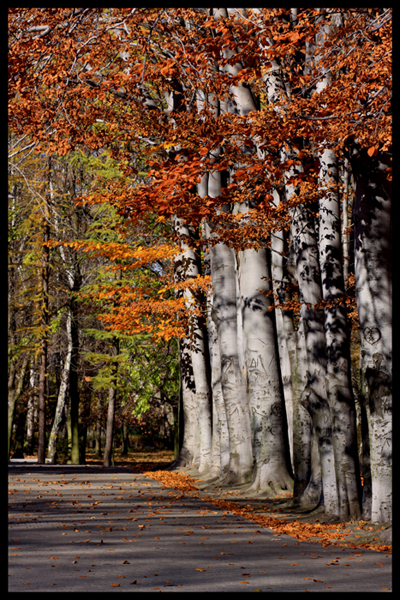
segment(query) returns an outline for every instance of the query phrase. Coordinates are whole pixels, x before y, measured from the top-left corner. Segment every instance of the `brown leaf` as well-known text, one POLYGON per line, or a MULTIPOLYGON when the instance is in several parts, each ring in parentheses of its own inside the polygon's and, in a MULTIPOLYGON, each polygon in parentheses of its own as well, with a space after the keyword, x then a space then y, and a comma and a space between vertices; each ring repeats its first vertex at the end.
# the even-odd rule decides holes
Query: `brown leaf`
POLYGON ((111 583, 111 587, 119 587, 120 585, 121 584, 115 583, 111 583))
POLYGON ((128 560, 124 560, 121 564, 130 564, 128 560))
POLYGON ((139 581, 135 580, 130 583, 131 585, 134 584, 138 584, 138 582, 139 581))

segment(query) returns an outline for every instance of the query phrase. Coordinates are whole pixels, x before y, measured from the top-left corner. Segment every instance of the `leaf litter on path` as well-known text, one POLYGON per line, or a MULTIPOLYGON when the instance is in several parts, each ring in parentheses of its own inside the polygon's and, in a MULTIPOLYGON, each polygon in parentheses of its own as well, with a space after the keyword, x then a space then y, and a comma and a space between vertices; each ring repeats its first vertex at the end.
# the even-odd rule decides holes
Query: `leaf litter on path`
POLYGON ((360 529, 367 523, 363 521, 354 524, 344 523, 311 523, 299 521, 294 516, 293 520, 285 520, 259 513, 248 503, 243 506, 232 500, 223 499, 208 495, 206 490, 200 490, 195 484, 202 480, 189 477, 184 471, 178 473, 169 471, 157 470, 144 472, 142 474, 158 481, 166 486, 187 494, 197 497, 220 508, 241 516, 261 526, 269 528, 282 534, 286 534, 300 540, 310 540, 310 538, 326 547, 332 545, 336 545, 351 548, 359 548, 391 553, 393 545, 366 543, 354 541, 346 544, 346 537, 352 534, 354 529, 360 529))

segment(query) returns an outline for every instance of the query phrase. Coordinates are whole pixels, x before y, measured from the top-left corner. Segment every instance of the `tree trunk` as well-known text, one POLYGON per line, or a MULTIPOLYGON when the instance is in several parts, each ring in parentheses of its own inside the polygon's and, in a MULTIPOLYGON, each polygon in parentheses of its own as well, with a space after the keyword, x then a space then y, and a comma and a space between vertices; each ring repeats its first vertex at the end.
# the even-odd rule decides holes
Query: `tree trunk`
POLYGON ((300 298, 302 303, 300 313, 304 323, 308 369, 308 379, 306 388, 302 391, 301 402, 309 413, 313 422, 313 427, 317 437, 321 464, 322 488, 322 496, 321 500, 327 515, 336 517, 339 510, 336 485, 336 479, 332 437, 332 425, 326 387, 326 371, 327 367, 325 333, 324 326, 324 311, 314 306, 321 300, 322 295, 318 257, 318 248, 313 221, 307 208, 299 206, 292 210, 292 217, 293 237, 295 245, 297 276, 299 284, 300 298))
POLYGON ((14 447, 13 458, 21 459, 24 458, 24 443, 25 435, 26 413, 27 415, 26 407, 20 408, 18 416, 16 420, 15 434, 14 439, 14 447))
POLYGON ((95 458, 101 458, 101 444, 102 424, 102 420, 101 416, 102 408, 102 402, 101 393, 99 390, 98 394, 97 413, 96 422, 95 445, 95 458))
POLYGON ((129 447, 128 441, 129 441, 128 431, 128 427, 124 418, 122 425, 122 445, 121 454, 122 456, 126 456, 128 455, 129 447))
POLYGON ((80 464, 79 435, 79 398, 78 375, 79 347, 79 342, 76 299, 73 296, 70 303, 71 317, 71 333, 72 347, 70 369, 70 377, 69 394, 70 398, 69 411, 71 426, 71 464, 80 464))
POLYGON ((293 504, 299 504, 305 500, 302 496, 310 481, 311 473, 312 431, 311 417, 300 402, 301 394, 307 383, 307 359, 303 323, 300 317, 297 332, 294 325, 293 312, 284 307, 285 303, 294 299, 288 290, 290 280, 295 274, 293 243, 288 244, 288 240, 284 237, 283 232, 272 233, 272 271, 275 290, 279 302, 283 307, 278 309, 281 313, 283 334, 285 341, 288 362, 290 371, 292 416, 291 451, 294 481, 293 486, 293 504))
POLYGON ((284 432, 285 410, 279 363, 274 312, 270 311, 271 299, 266 295, 272 288, 268 253, 266 249, 247 249, 239 253, 240 261, 240 285, 243 320, 244 346, 248 384, 248 391, 252 422, 254 463, 253 481, 249 491, 259 492, 272 497, 292 488, 293 483, 287 467, 288 454, 284 432))
MULTIPOLYGON (((190 345, 191 360, 195 384, 197 409, 198 429, 198 453, 199 461, 198 468, 200 475, 208 472, 211 466, 211 394, 209 376, 207 365, 208 354, 206 346, 207 342, 204 320, 193 312, 201 309, 201 301, 189 288, 185 288, 183 294, 187 310, 189 314, 189 321, 188 338, 190 345)), ((186 281, 199 275, 199 270, 195 253, 183 238, 180 243, 182 250, 181 254, 175 258, 175 273, 177 281, 186 281)), ((190 237, 190 231, 180 218, 174 217, 174 229, 179 236, 190 237)))
MULTIPOLYGON (((223 397, 221 379, 221 359, 217 328, 214 316, 213 301, 213 295, 211 290, 207 299, 207 308, 208 338, 211 366, 212 406, 212 450, 211 467, 209 476, 204 483, 208 483, 216 479, 225 477, 229 470, 229 434, 225 408, 223 397)), ((202 183, 205 189, 199 191, 203 198, 207 194, 208 174, 203 179, 202 183)), ((204 222, 203 231, 204 240, 208 240, 210 236, 209 226, 204 222)), ((206 246, 205 253, 209 272, 211 273, 210 250, 206 246)))
POLYGON ((68 380, 70 373, 72 346, 71 319, 71 310, 69 306, 67 317, 66 327, 67 333, 67 350, 61 376, 61 380, 54 418, 50 435, 47 453, 47 462, 54 463, 56 455, 57 441, 63 416, 65 404, 67 397, 68 380))
POLYGON ((361 335, 360 357, 361 391, 364 398, 369 430, 372 492, 371 518, 374 523, 385 523, 391 521, 392 517, 392 298, 391 183, 387 178, 387 170, 390 165, 389 157, 383 154, 371 157, 364 151, 354 145, 350 159, 355 181, 355 196, 353 208, 355 248, 355 270, 356 296, 361 335))
MULTIPOLYGON (((218 243, 210 250, 213 294, 213 316, 216 324, 221 358, 221 383, 229 434, 230 451, 229 472, 224 480, 225 484, 239 484, 249 482, 251 478, 253 459, 252 451, 250 414, 245 381, 241 368, 238 347, 237 314, 237 286, 236 279, 237 273, 234 251, 222 243, 218 243)), ((208 196, 217 197, 221 192, 221 173, 215 171, 209 175, 208 184, 208 196)))
POLYGON ((181 338, 179 342, 180 370, 180 412, 184 414, 178 415, 182 424, 183 434, 180 430, 180 439, 182 435, 182 440, 180 447, 179 455, 168 468, 171 470, 181 468, 193 467, 197 450, 197 436, 196 432, 197 426, 197 416, 196 393, 193 371, 191 361, 191 355, 187 338, 181 338))
POLYGON ((348 159, 345 159, 343 169, 343 185, 342 208, 341 215, 342 213, 342 221, 341 219, 342 226, 341 231, 342 237, 343 259, 343 275, 345 287, 346 287, 349 274, 350 258, 350 237, 348 229, 349 227, 348 213, 349 207, 350 177, 348 159))
POLYGON ((293 320, 287 319, 285 329, 291 367, 292 379, 293 409, 293 448, 294 478, 293 503, 309 507, 315 507, 320 498, 320 481, 318 496, 310 492, 310 484, 314 492, 315 486, 311 483, 314 478, 320 479, 320 472, 318 448, 313 431, 311 416, 301 403, 301 395, 307 384, 307 355, 303 321, 300 317, 298 330, 294 331, 293 320), (317 449, 313 461, 313 446, 317 449))
POLYGON ((340 227, 340 210, 337 183, 337 161, 334 153, 326 149, 320 157, 320 186, 324 193, 319 201, 319 256, 323 299, 328 305, 324 307, 324 321, 327 356, 327 391, 332 423, 332 437, 335 460, 336 480, 338 495, 340 520, 359 519, 361 514, 359 469, 357 449, 356 414, 351 382, 350 359, 350 338, 348 330, 345 305, 343 300, 344 288, 340 227))
POLYGON ((29 361, 29 358, 25 355, 22 361, 21 368, 19 372, 18 383, 15 385, 16 374, 17 370, 16 365, 13 361, 10 366, 10 371, 8 381, 8 456, 10 455, 12 431, 16 404, 22 392, 26 372, 29 361))
POLYGON ((244 483, 250 480, 251 476, 253 459, 252 452, 250 415, 246 390, 246 383, 240 367, 237 333, 236 294, 236 269, 234 251, 221 243, 213 247, 211 251, 212 276, 213 280, 213 304, 221 356, 221 376, 222 390, 227 418, 230 447, 229 473, 227 483, 244 483))
MULTIPOLYGON (((39 365, 39 382, 38 405, 38 464, 45 464, 46 436, 45 437, 46 421, 46 388, 47 366, 48 336, 48 291, 50 251, 48 246, 44 245, 42 257, 42 271, 41 275, 42 283, 42 292, 43 296, 42 301, 41 327, 42 331, 40 360, 39 365)), ((43 241, 45 244, 49 239, 50 230, 48 218, 48 209, 46 205, 46 213, 44 226, 43 241)))
POLYGON ((221 376, 221 361, 216 324, 213 317, 212 294, 211 292, 208 307, 208 334, 210 346, 212 386, 212 397, 213 401, 212 412, 212 464, 207 482, 224 477, 229 472, 229 433, 222 391, 221 376))
POLYGON ((30 374, 30 392, 28 401, 27 422, 26 445, 26 452, 28 456, 33 454, 34 446, 34 425, 35 403, 36 394, 35 389, 35 365, 33 361, 31 361, 30 374))
MULTIPOLYGON (((118 366, 117 362, 114 362, 113 377, 114 381, 109 390, 108 405, 105 447, 103 465, 108 468, 114 464, 113 450, 114 438, 114 424, 115 418, 116 396, 117 380, 118 366)), ((119 344, 118 339, 114 336, 112 344, 112 356, 117 357, 119 353, 119 344)))

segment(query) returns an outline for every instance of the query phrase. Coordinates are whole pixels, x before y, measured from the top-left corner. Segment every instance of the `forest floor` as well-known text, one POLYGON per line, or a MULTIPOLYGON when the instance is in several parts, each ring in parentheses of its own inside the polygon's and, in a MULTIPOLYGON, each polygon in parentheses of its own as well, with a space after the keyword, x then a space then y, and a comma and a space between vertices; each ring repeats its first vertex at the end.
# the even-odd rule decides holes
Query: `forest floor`
MULTIPOLYGON (((184 469, 167 471, 174 458, 172 450, 149 447, 136 451, 131 450, 124 457, 119 449, 115 451, 114 466, 131 468, 132 473, 144 474, 170 487, 195 497, 205 500, 277 532, 285 533, 299 539, 307 539, 326 545, 334 545, 351 548, 361 548, 374 550, 378 552, 392 552, 392 524, 375 525, 366 520, 356 520, 344 523, 330 523, 325 520, 324 515, 316 511, 303 511, 290 507, 291 493, 273 498, 265 498, 249 495, 240 489, 222 488, 212 483, 203 489, 203 478, 184 469)), ((94 451, 86 450, 86 465, 102 466, 102 460, 95 457, 94 451)))

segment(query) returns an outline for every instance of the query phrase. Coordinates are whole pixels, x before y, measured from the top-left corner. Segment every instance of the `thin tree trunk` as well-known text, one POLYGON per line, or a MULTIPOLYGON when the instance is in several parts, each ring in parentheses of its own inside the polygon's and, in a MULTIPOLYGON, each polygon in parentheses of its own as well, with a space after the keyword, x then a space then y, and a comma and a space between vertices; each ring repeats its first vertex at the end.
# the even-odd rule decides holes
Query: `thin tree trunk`
MULTIPOLYGON (((39 367, 38 419, 38 464, 45 464, 46 438, 45 434, 46 424, 46 388, 47 366, 48 338, 48 296, 49 266, 50 252, 48 246, 44 245, 42 257, 42 272, 41 276, 42 282, 42 292, 43 296, 42 301, 41 327, 42 331, 41 348, 39 367)), ((44 227, 43 242, 46 243, 49 239, 50 228, 48 221, 48 211, 46 206, 46 213, 44 227)))
POLYGON ((12 430, 14 419, 16 404, 22 392, 24 383, 25 375, 29 361, 28 356, 24 356, 19 373, 17 386, 15 382, 17 370, 15 363, 11 363, 8 384, 8 455, 9 457, 11 446, 12 430))
POLYGON ((98 392, 97 414, 96 421, 95 445, 95 458, 101 458, 101 444, 102 424, 102 420, 101 416, 102 408, 102 401, 101 392, 98 392))
POLYGON ((67 397, 68 380, 70 373, 72 349, 71 315, 71 309, 68 307, 66 326, 67 336, 67 350, 62 371, 61 378, 55 413, 50 436, 47 453, 47 462, 54 463, 56 455, 57 441, 63 416, 64 409, 67 397))
POLYGON ((342 213, 342 227, 341 231, 342 235, 343 261, 343 272, 344 284, 347 285, 349 274, 350 253, 349 250, 350 242, 348 214, 349 206, 350 179, 348 159, 345 159, 343 169, 343 185, 342 208, 341 215, 342 213))
MULTIPOLYGON (((115 409, 116 407, 116 397, 117 379, 118 367, 117 362, 115 362, 113 371, 114 381, 109 389, 107 419, 105 447, 103 465, 106 467, 110 467, 114 462, 113 452, 114 436, 115 409)), ((117 357, 119 353, 119 346, 118 339, 114 336, 112 344, 112 356, 117 357)))
POLYGON ((76 299, 73 296, 70 303, 71 317, 71 332, 72 346, 70 370, 70 378, 69 393, 70 399, 69 410, 69 414, 71 422, 71 464, 80 464, 79 433, 79 398, 78 375, 79 347, 79 342, 76 299))
POLYGON ((28 401, 27 422, 26 445, 26 452, 28 456, 33 454, 34 446, 34 423, 35 401, 36 396, 35 385, 35 366, 33 361, 31 361, 30 374, 30 393, 28 401))

